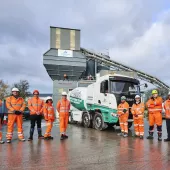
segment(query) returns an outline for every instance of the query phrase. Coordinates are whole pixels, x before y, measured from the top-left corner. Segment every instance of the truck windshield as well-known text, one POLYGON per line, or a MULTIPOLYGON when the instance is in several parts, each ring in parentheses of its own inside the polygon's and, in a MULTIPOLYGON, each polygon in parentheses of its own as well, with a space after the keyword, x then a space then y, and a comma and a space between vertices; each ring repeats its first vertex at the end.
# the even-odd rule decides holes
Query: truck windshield
POLYGON ((111 81, 110 84, 110 88, 112 93, 119 94, 123 93, 124 94, 129 93, 133 94, 139 92, 139 87, 138 85, 131 82, 119 81, 111 81))

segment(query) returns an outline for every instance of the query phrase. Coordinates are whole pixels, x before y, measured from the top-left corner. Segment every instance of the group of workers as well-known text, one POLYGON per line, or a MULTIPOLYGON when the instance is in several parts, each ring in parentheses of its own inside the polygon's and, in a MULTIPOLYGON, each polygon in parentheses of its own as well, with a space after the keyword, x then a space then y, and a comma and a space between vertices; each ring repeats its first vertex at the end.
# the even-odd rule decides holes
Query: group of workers
MULTIPOLYGON (((137 137, 138 137, 143 140, 144 134, 144 116, 145 106, 147 107, 148 111, 149 125, 149 134, 146 139, 153 139, 154 129, 154 127, 155 123, 157 127, 158 141, 162 141, 162 106, 164 107, 165 111, 166 122, 167 132, 167 139, 164 139, 165 142, 170 141, 170 91, 168 94, 168 99, 164 102, 164 106, 163 103, 162 97, 158 96, 158 91, 153 89, 151 98, 146 102, 146 106, 143 102, 141 102, 141 97, 138 95, 135 96, 135 101, 131 108, 131 112, 133 115, 134 124, 134 128, 135 134, 132 136, 137 137)), ((126 101, 126 97, 122 95, 121 99, 121 103, 118 106, 118 114, 121 131, 122 132, 117 135, 127 137, 128 135, 128 123, 129 109, 129 105, 126 101)))
MULTIPOLYGON (((32 141, 35 127, 35 124, 37 124, 38 138, 43 139, 49 140, 54 138, 51 135, 54 119, 55 121, 55 114, 52 97, 47 97, 45 102, 39 98, 39 91, 34 89, 32 98, 28 100, 28 107, 30 111, 30 121, 31 123, 29 136, 28 141, 32 141), (41 123, 42 117, 43 115, 47 125, 44 137, 42 134, 41 123)), ((7 139, 7 143, 11 143, 12 138, 13 134, 14 124, 16 122, 18 130, 18 137, 20 141, 25 141, 23 130, 23 113, 25 109, 26 105, 24 99, 19 96, 19 90, 13 87, 11 96, 6 98, 6 104, 8 111, 8 116, 7 133, 6 137, 7 139)), ((153 90, 151 98, 146 102, 146 107, 148 108, 149 118, 149 134, 146 139, 153 139, 154 129, 155 123, 157 126, 158 140, 161 141, 162 139, 162 106, 163 100, 158 94, 158 90, 153 90)), ((145 104, 141 101, 141 97, 138 95, 135 96, 135 101, 131 108, 131 113, 133 114, 134 124, 134 130, 135 132, 134 137, 138 137, 143 140, 144 134, 144 118, 145 104)), ((57 102, 56 108, 59 114, 61 140, 69 138, 66 134, 67 127, 68 123, 70 106, 70 103, 67 98, 67 93, 63 91, 62 95, 62 99, 57 102)), ((119 120, 121 131, 122 132, 117 135, 127 137, 128 135, 128 127, 129 105, 126 101, 126 96, 121 96, 121 102, 118 106, 118 110, 117 114, 119 118, 119 120)), ((170 93, 169 91, 168 98, 164 103, 165 114, 166 118, 167 134, 167 139, 164 139, 164 141, 170 141, 170 93)), ((5 143, 2 139, 2 133, 0 130, 0 144, 5 143)), ((0 101, 0 106, 2 105, 2 101, 0 101)))
MULTIPOLYGON (((35 127, 35 123, 37 126, 38 138, 47 140, 54 139, 51 135, 52 127, 53 127, 53 123, 55 119, 55 112, 54 110, 52 97, 47 97, 45 102, 45 104, 43 100, 39 98, 39 93, 38 89, 33 91, 33 96, 32 98, 28 100, 28 107, 30 111, 30 123, 31 123, 28 141, 32 141, 35 127), (41 122, 43 115, 46 122, 46 130, 44 136, 42 135, 41 122)), ((16 122, 18 130, 18 139, 21 141, 25 141, 23 130, 23 113, 25 109, 26 105, 25 101, 24 100, 19 94, 19 89, 13 87, 11 96, 6 98, 6 106, 8 110, 8 116, 7 133, 6 137, 7 139, 6 143, 11 143, 12 138, 13 134, 14 124, 16 122)), ((67 127, 68 123, 70 106, 70 102, 67 99, 67 94, 66 92, 62 92, 62 99, 58 101, 57 106, 57 110, 59 114, 60 128, 61 137, 59 138, 62 140, 69 138, 66 134, 67 127)), ((0 130, 0 144, 3 144, 4 142, 2 139, 2 133, 0 130)), ((2 105, 2 101, 0 101, 0 106, 2 105)))

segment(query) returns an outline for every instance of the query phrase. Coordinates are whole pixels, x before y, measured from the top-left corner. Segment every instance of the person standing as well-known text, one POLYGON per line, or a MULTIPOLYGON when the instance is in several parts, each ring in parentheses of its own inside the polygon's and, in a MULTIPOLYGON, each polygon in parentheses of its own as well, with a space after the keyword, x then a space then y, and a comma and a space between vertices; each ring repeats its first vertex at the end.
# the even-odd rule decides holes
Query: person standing
POLYGON ((129 105, 126 101, 126 97, 124 96, 121 97, 121 102, 118 106, 118 112, 119 122, 121 130, 121 131, 122 132, 117 135, 127 137, 128 135, 128 124, 127 120, 128 122, 129 110, 129 105))
POLYGON ((49 96, 48 98, 47 96, 46 103, 44 106, 44 117, 46 121, 47 125, 46 131, 44 137, 44 139, 53 139, 52 135, 51 137, 51 132, 53 125, 53 123, 55 119, 55 114, 54 110, 52 97, 49 96))
POLYGON ((154 130, 154 126, 155 124, 157 125, 158 141, 162 141, 162 98, 158 96, 158 91, 156 90, 152 90, 152 97, 147 101, 146 105, 148 109, 149 117, 149 137, 148 135, 147 139, 153 139, 154 130))
MULTIPOLYGON (((1 132, 2 126, 2 117, 1 116, 3 115, 0 115, 0 144, 3 144, 4 142, 2 139, 2 130, 1 132)), ((0 107, 2 107, 2 100, 0 100, 0 107)), ((0 114, 1 114, 1 113, 0 112, 0 114)))
POLYGON ((68 135, 67 137, 66 133, 68 122, 69 117, 70 103, 67 98, 67 94, 66 92, 62 92, 62 99, 58 101, 57 105, 56 107, 59 114, 60 128, 61 140, 68 138, 68 135))
POLYGON ((14 123, 16 122, 17 123, 18 133, 18 137, 20 141, 25 141, 24 135, 23 132, 23 126, 22 128, 23 122, 23 113, 25 109, 26 105, 24 100, 23 98, 19 96, 19 89, 17 88, 13 88, 12 91, 12 95, 6 99, 6 106, 8 110, 8 117, 7 132, 7 136, 6 134, 7 139, 7 143, 11 143, 13 132, 14 123))
POLYGON ((28 141, 32 141, 33 139, 34 130, 35 126, 35 123, 37 123, 38 138, 41 139, 45 138, 42 135, 41 123, 43 111, 44 102, 39 97, 39 92, 38 90, 34 90, 33 93, 34 96, 30 99, 28 101, 28 107, 30 111, 30 119, 31 123, 30 132, 30 138, 29 136, 28 141))
POLYGON ((167 139, 164 139, 165 143, 166 142, 170 141, 170 91, 168 94, 168 98, 165 102, 164 104, 165 114, 166 121, 167 135, 167 139))
POLYGON ((135 98, 135 102, 132 106, 131 111, 133 115, 134 125, 135 134, 134 136, 136 137, 140 137, 140 139, 143 139, 144 133, 144 110, 145 108, 144 103, 141 102, 141 97, 138 95, 136 95, 135 98))

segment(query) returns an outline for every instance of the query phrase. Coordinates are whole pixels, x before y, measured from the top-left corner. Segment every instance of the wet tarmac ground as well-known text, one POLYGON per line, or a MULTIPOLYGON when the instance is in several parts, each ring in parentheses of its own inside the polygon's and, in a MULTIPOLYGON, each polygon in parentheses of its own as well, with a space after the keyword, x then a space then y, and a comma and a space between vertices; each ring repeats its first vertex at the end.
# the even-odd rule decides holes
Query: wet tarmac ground
MULTIPOLYGON (((155 129, 155 136, 154 140, 147 140, 146 137, 148 134, 148 124, 146 120, 145 125, 145 139, 142 140, 137 138, 130 137, 126 138, 117 136, 117 134, 120 130, 109 129, 104 131, 99 131, 92 129, 87 129, 77 125, 69 125, 68 132, 69 138, 63 141, 60 141, 59 129, 58 125, 54 125, 52 135, 54 138, 54 140, 47 141, 43 140, 38 140, 36 131, 33 142, 18 142, 17 136, 16 129, 14 134, 12 143, 0 145, 0 170, 47 170, 116 170, 135 170, 133 169, 142 170, 162 170, 166 170, 170 169, 170 143, 162 142, 157 141, 157 135, 155 129)), ((24 122, 25 138, 28 139, 29 125, 29 121, 24 122)), ((163 138, 166 138, 166 134, 165 121, 163 124, 163 138)), ((45 123, 43 123, 43 133, 45 130, 45 123)), ((130 136, 133 131, 133 127, 131 127, 132 132, 128 132, 130 136)), ((5 127, 3 127, 4 135, 5 138, 5 127)))

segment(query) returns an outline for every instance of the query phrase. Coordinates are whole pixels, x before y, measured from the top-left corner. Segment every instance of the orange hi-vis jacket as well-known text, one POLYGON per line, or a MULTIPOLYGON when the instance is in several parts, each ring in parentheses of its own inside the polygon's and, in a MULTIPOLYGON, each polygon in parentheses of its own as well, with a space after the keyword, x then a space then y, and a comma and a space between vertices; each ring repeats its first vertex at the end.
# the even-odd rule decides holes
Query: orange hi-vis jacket
POLYGON ((165 115, 166 119, 170 119, 170 99, 166 100, 164 103, 165 115))
POLYGON ((118 106, 118 115, 124 115, 127 114, 125 115, 129 114, 129 104, 126 102, 122 103, 121 102, 118 106), (125 114, 123 111, 125 108, 127 110, 125 114))
POLYGON ((2 100, 0 100, 0 108, 2 105, 2 100))
POLYGON ((39 98, 34 97, 28 100, 28 107, 30 111, 31 116, 32 115, 36 114, 36 112, 39 112, 41 115, 43 112, 43 108, 44 104, 43 100, 42 100, 39 98))
POLYGON ((44 106, 44 116, 45 120, 49 120, 54 121, 55 120, 55 116, 54 107, 53 108, 52 104, 50 104, 46 103, 44 106))
POLYGON ((26 105, 24 99, 21 97, 16 98, 13 96, 11 96, 7 98, 6 101, 6 106, 8 110, 8 113, 12 114, 16 111, 21 111, 22 113, 25 109, 26 105))
POLYGON ((67 99, 65 100, 64 99, 60 100, 57 104, 57 111, 59 112, 59 116, 61 116, 61 114, 69 114, 70 107, 70 103, 67 99))
POLYGON ((148 110, 150 114, 156 113, 160 112, 158 113, 162 112, 162 98, 161 97, 157 97, 157 98, 154 99, 156 100, 150 99, 149 99, 147 103, 146 102, 146 106, 148 107, 148 110))
MULTIPOLYGON (((141 117, 142 119, 144 115, 144 111, 145 109, 144 103, 142 103, 136 104, 136 103, 132 105, 131 111, 133 115, 138 115, 137 119, 138 118, 141 117)), ((136 118, 135 116, 134 118, 136 118)))

